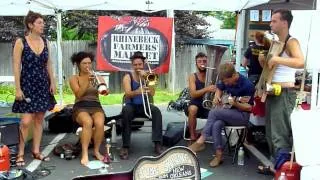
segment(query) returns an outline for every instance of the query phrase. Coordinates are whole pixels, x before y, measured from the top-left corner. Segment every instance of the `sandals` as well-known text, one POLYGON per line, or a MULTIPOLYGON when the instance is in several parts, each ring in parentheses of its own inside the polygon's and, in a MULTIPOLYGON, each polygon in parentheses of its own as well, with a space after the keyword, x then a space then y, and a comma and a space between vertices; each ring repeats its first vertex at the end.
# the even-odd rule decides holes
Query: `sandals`
MULTIPOLYGON (((16 166, 19 167, 25 166, 24 154, 20 154, 22 155, 17 155, 16 158, 16 166)), ((45 156, 40 153, 36 153, 32 152, 32 155, 34 159, 37 159, 43 161, 48 161, 51 159, 47 156, 45 156)))
POLYGON ((264 166, 260 165, 262 166, 258 166, 257 171, 259 174, 268 175, 272 175, 273 177, 275 173, 271 170, 270 166, 264 166))
POLYGON ((23 154, 21 155, 17 155, 16 158, 16 166, 19 167, 25 166, 24 155, 23 154))
POLYGON ((41 161, 48 161, 51 159, 47 156, 45 156, 39 152, 40 153, 36 153, 32 152, 32 154, 33 158, 41 161))

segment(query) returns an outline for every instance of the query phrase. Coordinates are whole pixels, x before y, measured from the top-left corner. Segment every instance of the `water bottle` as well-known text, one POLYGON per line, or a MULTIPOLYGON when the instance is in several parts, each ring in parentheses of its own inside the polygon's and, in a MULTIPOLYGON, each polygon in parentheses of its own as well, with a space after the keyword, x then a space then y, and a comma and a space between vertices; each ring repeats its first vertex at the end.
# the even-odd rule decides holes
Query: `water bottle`
POLYGON ((110 150, 111 146, 111 142, 110 138, 106 138, 106 151, 110 157, 111 153, 110 150))
POLYGON ((116 121, 114 120, 111 121, 112 126, 111 141, 111 142, 113 145, 117 144, 117 140, 116 137, 117 139, 116 130, 116 121))
POLYGON ((285 174, 285 172, 281 172, 281 174, 277 180, 287 180, 287 178, 285 174))
POLYGON ((114 152, 112 144, 110 138, 107 138, 106 142, 107 140, 106 145, 107 143, 107 149, 109 160, 109 161, 113 161, 114 159, 114 152))
POLYGON ((244 164, 244 152, 243 147, 240 147, 239 151, 238 152, 238 165, 239 165, 243 166, 244 164))

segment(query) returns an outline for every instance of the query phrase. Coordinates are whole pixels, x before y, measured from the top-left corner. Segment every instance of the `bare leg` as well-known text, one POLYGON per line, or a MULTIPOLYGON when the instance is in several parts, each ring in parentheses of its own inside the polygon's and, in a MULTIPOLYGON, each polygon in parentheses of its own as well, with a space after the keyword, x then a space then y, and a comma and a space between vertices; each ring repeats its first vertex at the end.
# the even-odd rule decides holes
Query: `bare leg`
POLYGON ((32 153, 34 158, 37 159, 44 161, 48 161, 50 160, 49 157, 47 157, 43 156, 40 152, 40 145, 42 137, 43 129, 42 123, 44 118, 44 112, 37 112, 39 113, 35 113, 34 117, 34 121, 33 138, 33 144, 32 153))
POLYGON ((197 140, 196 142, 200 144, 201 144, 205 143, 206 137, 203 135, 201 135, 197 140))
POLYGON ((42 137, 43 129, 42 123, 44 118, 44 113, 42 112, 38 112, 40 113, 35 113, 34 119, 33 136, 33 151, 31 152, 35 153, 35 154, 40 152, 40 145, 42 137))
POLYGON ((105 115, 101 112, 95 112, 97 113, 93 114, 93 122, 95 129, 93 134, 94 144, 94 155, 95 155, 97 159, 102 161, 104 157, 101 155, 100 150, 100 146, 103 140, 104 136, 104 125, 105 115))
POLYGON ((188 124, 190 136, 191 141, 192 140, 196 140, 197 137, 196 132, 196 124, 197 126, 196 115, 197 115, 198 107, 194 105, 190 105, 188 108, 188 124))
POLYGON ((17 161, 17 165, 19 166, 23 166, 25 164, 24 161, 24 154, 25 144, 28 134, 29 129, 31 122, 35 115, 28 113, 22 115, 20 125, 20 130, 21 132, 19 142, 19 149, 17 161))
POLYGON ((87 165, 89 161, 88 152, 88 148, 92 135, 92 129, 93 121, 90 115, 86 112, 80 112, 77 117, 76 121, 82 126, 81 140, 82 148, 82 155, 80 163, 83 165, 87 165))

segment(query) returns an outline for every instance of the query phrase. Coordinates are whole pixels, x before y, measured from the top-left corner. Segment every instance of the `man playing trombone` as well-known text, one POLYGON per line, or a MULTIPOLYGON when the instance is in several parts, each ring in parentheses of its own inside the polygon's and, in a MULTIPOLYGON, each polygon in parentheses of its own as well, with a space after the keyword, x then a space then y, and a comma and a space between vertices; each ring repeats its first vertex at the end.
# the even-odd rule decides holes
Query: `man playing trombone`
POLYGON ((196 130, 196 124, 197 126, 196 118, 207 118, 209 110, 206 109, 202 106, 204 94, 210 92, 214 92, 216 88, 215 85, 212 85, 205 87, 206 71, 207 61, 207 57, 205 53, 199 52, 195 57, 196 62, 196 66, 198 70, 198 72, 191 74, 188 79, 189 86, 191 99, 190 103, 187 110, 186 109, 186 114, 188 117, 188 125, 190 136, 191 141, 193 141, 197 139, 196 130))
MULTIPOLYGON (((126 74, 123 78, 123 83, 125 98, 125 105, 122 110, 122 137, 123 143, 122 148, 120 151, 120 159, 128 159, 128 153, 130 145, 131 128, 131 124, 132 120, 136 117, 147 117, 152 120, 152 140, 155 144, 155 154, 161 154, 162 150, 162 116, 161 112, 158 107, 151 104, 148 99, 153 97, 155 93, 154 87, 146 85, 146 74, 153 72, 147 72, 143 70, 146 58, 143 55, 141 51, 136 51, 130 58, 132 65, 133 72, 126 74)), ((148 70, 150 71, 150 66, 148 70)))

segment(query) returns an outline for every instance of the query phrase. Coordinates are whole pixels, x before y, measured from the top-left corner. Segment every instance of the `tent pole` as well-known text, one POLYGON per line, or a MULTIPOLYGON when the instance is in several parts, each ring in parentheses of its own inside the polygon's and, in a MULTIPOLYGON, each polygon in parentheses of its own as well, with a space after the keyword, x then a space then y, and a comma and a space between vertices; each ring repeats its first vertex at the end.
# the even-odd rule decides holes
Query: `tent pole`
POLYGON ((236 40, 236 70, 238 71, 240 70, 240 66, 242 57, 243 41, 244 34, 245 18, 245 10, 241 10, 238 15, 237 18, 237 23, 236 40))
POLYGON ((170 64, 171 68, 169 68, 169 73, 170 71, 171 76, 168 77, 172 77, 170 79, 171 84, 172 92, 175 93, 176 74, 176 70, 175 55, 175 34, 174 17, 174 10, 170 9, 172 10, 167 10, 167 17, 169 17, 173 19, 172 31, 172 35, 171 52, 171 59, 170 64))
POLYGON ((61 12, 59 12, 56 14, 57 22, 57 49, 58 67, 58 78, 59 96, 59 105, 63 105, 63 74, 62 57, 62 50, 61 46, 62 36, 62 30, 61 25, 62 27, 61 18, 61 12))
POLYGON ((312 71, 312 82, 311 99, 311 110, 315 110, 320 107, 319 104, 320 92, 318 92, 319 87, 318 89, 317 85, 318 87, 319 78, 319 74, 320 70, 316 68, 313 68, 312 71))

